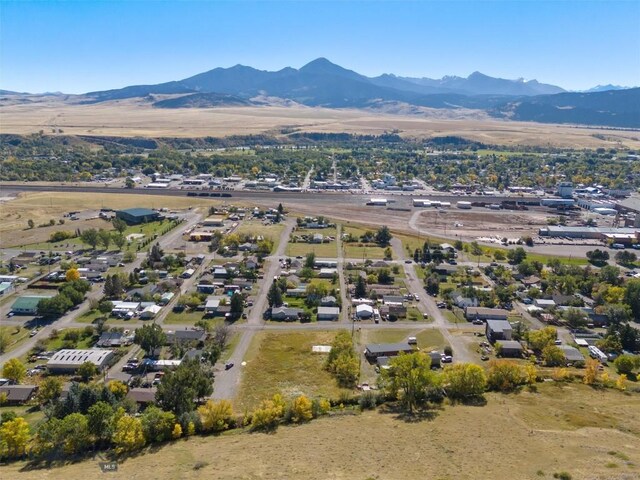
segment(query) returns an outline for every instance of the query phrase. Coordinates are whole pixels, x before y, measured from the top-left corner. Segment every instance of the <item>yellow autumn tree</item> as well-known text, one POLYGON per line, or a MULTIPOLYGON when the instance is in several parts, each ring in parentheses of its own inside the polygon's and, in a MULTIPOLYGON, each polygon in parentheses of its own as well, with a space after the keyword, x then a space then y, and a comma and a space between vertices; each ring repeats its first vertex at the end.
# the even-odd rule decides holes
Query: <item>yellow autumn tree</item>
POLYGON ((181 437, 182 435, 182 428, 180 424, 178 423, 177 422, 174 426, 172 433, 172 437, 173 439, 177 439, 181 437))
POLYGON ((21 416, 14 419, 3 423, 0 427, 0 458, 14 458, 23 456, 25 454, 27 445, 30 437, 30 431, 28 423, 21 416))
POLYGON ((198 408, 198 412, 201 418, 203 431, 208 432, 208 431, 219 432, 227 429, 233 416, 232 406, 230 402, 226 400, 221 400, 217 402, 210 400, 198 408))
POLYGON ((526 382, 527 384, 532 385, 536 383, 537 382, 538 374, 538 370, 535 365, 531 364, 527 364, 524 368, 524 372, 526 377, 526 382))
POLYGON ((128 391, 128 388, 126 384, 120 381, 116 380, 111 380, 113 381, 109 381, 107 385, 109 390, 117 399, 121 399, 125 397, 128 391))
POLYGON ((117 422, 115 431, 112 439, 118 454, 138 450, 145 445, 145 439, 141 420, 140 419, 126 415, 120 418, 117 422))
POLYGON ((616 388, 622 391, 625 391, 627 387, 627 376, 626 374, 622 374, 617 378, 616 383, 616 388))
POLYGON ((71 268, 67 270, 65 275, 66 281, 70 282, 75 281, 80 279, 80 274, 77 268, 71 268))
POLYGON ((301 423, 309 421, 313 418, 312 403, 310 399, 304 395, 301 395, 294 400, 291 408, 292 416, 292 421, 295 423, 301 423))
POLYGON ((270 430, 276 427, 284 415, 285 408, 286 404, 280 394, 275 394, 272 399, 263 401, 257 409, 253 411, 251 419, 251 428, 255 430, 270 430))
POLYGON ((585 373, 583 378, 583 382, 587 385, 592 385, 596 383, 598 379, 598 369, 599 363, 596 359, 588 358, 585 364, 585 373))

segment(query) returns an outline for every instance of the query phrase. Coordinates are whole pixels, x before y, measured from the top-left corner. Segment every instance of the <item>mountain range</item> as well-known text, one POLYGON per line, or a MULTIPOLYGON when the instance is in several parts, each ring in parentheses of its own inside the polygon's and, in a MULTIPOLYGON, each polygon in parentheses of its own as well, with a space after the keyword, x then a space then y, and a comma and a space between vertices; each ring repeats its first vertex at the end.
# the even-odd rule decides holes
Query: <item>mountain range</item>
POLYGON ((635 128, 640 128, 640 88, 625 89, 611 85, 595 87, 589 92, 568 92, 560 87, 531 80, 494 78, 476 71, 467 77, 447 76, 439 79, 403 77, 391 74, 369 77, 335 64, 324 58, 318 58, 298 69, 287 67, 277 71, 267 71, 241 65, 225 68, 218 68, 180 80, 152 85, 137 85, 111 90, 90 92, 83 95, 81 101, 86 104, 134 98, 141 98, 158 108, 206 108, 228 106, 264 105, 274 101, 296 103, 312 107, 386 109, 395 106, 409 106, 439 109, 467 109, 486 112, 491 117, 548 123, 565 123, 635 128))

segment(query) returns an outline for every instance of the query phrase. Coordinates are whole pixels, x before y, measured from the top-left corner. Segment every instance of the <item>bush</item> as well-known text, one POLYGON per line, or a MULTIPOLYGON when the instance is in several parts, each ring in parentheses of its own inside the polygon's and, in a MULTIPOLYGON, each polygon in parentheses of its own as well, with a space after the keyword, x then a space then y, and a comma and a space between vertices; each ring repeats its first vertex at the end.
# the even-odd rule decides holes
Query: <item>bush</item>
POLYGON ((309 421, 313 418, 312 403, 306 396, 302 395, 294 400, 291 407, 291 421, 295 423, 301 423, 309 421))
POLYGON ((513 361, 507 360, 497 360, 490 362, 488 374, 488 385, 490 389, 500 391, 506 392, 515 390, 519 386, 524 385, 527 381, 527 376, 524 370, 520 365, 513 361))
POLYGON ((557 472, 553 474, 553 478, 561 480, 570 480, 573 478, 572 477, 569 473, 562 471, 564 472, 557 472))
POLYGON ((378 402, 378 397, 374 392, 370 391, 365 391, 359 398, 358 403, 361 410, 368 410, 373 409, 377 406, 378 402))

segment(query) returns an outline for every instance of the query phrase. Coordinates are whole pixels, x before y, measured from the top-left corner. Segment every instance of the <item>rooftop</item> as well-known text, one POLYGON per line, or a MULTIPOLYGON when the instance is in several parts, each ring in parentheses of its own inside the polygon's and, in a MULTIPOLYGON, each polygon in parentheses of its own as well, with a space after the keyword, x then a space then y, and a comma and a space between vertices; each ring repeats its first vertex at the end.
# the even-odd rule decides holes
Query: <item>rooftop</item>
POLYGON ((390 352, 411 351, 414 349, 408 343, 404 342, 398 343, 392 343, 372 344, 368 344, 366 347, 367 351, 372 354, 390 352))
POLYGON ((494 332, 501 332, 508 331, 512 330, 511 324, 506 320, 487 320, 487 325, 490 330, 494 332))
POLYGON ((27 295, 17 298, 13 303, 11 308, 17 310, 31 309, 35 309, 38 305, 41 300, 49 298, 52 298, 52 295, 44 296, 27 295))
POLYGON ((131 208, 127 209, 120 210, 117 212, 122 212, 132 216, 138 216, 142 217, 152 215, 158 215, 156 214, 158 213, 153 210, 145 208, 131 208))
POLYGON ((6 401, 24 402, 28 400, 37 388, 37 386, 33 385, 6 385, 1 387, 0 388, 0 395, 6 394, 6 401))
POLYGON ((62 365, 69 366, 78 366, 86 362, 90 362, 100 366, 113 352, 112 350, 104 349, 89 349, 85 350, 75 349, 62 349, 55 353, 48 362, 46 366, 58 366, 62 365))

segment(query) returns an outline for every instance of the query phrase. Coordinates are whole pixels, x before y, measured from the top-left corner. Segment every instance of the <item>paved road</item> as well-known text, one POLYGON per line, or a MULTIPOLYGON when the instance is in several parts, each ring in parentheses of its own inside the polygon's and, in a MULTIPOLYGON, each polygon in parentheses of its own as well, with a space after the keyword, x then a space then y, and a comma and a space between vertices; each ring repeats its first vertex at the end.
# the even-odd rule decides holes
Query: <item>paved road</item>
POLYGON ((454 360, 457 362, 473 362, 475 358, 467 351, 467 343, 464 338, 458 335, 453 335, 450 330, 451 328, 458 329, 458 325, 451 325, 437 307, 433 298, 426 294, 423 282, 417 275, 414 268, 414 263, 405 263, 405 255, 402 243, 398 238, 392 238, 391 244, 395 257, 403 263, 406 278, 405 283, 409 291, 420 299, 418 303, 418 309, 423 313, 427 313, 433 321, 433 328, 437 328, 441 333, 446 341, 450 344, 454 353, 454 360))
POLYGON ((263 312, 267 309, 267 294, 273 282, 274 276, 278 275, 280 268, 279 260, 284 254, 292 230, 296 223, 294 218, 285 220, 285 227, 281 234, 278 248, 273 255, 265 259, 265 264, 263 268, 264 278, 261 284, 253 306, 248 314, 246 326, 250 328, 242 328, 240 339, 228 361, 234 364, 233 368, 226 371, 221 363, 216 366, 216 376, 212 398, 219 399, 227 399, 234 398, 239 387, 242 373, 242 363, 249 349, 253 337, 256 331, 264 328, 263 312))
POLYGON ((340 322, 344 323, 348 323, 350 319, 349 308, 350 303, 348 300, 348 285, 345 278, 344 271, 344 264, 342 236, 342 225, 338 225, 337 230, 336 239, 338 256, 337 261, 337 267, 339 282, 341 305, 342 305, 340 315, 340 322))

